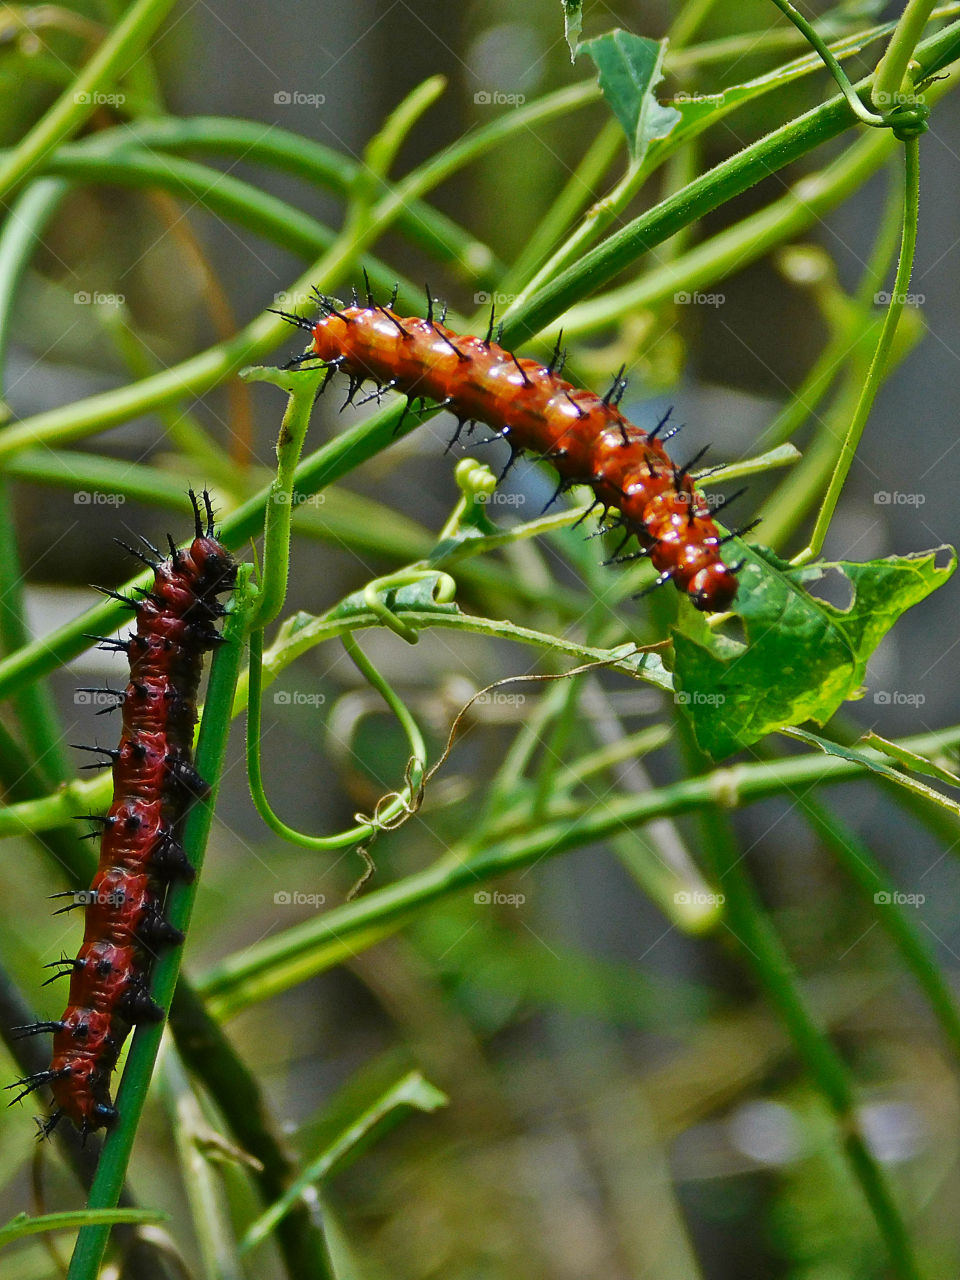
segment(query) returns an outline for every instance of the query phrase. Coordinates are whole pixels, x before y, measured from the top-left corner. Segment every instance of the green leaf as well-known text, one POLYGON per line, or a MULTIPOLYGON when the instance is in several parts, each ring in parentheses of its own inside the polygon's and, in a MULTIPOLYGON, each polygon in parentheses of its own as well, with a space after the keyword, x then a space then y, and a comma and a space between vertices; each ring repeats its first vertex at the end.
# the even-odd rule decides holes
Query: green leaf
MULTIPOLYGON (((781 730, 789 736, 817 746, 826 754, 854 762, 880 774, 896 784, 949 811, 960 817, 960 804, 927 785, 884 762, 873 753, 855 748, 848 748, 807 731, 795 728, 781 730)), ((958 785, 955 778, 952 785, 958 785)), ((885 744, 889 748, 895 744, 885 744)))
POLYGON ((806 720, 824 724, 846 699, 858 697, 869 657, 900 615, 944 583, 954 571, 957 556, 951 547, 949 564, 937 567, 936 551, 863 563, 841 562, 792 567, 765 548, 742 547, 746 562, 735 610, 742 617, 747 644, 710 629, 703 617, 685 610, 674 633, 676 698, 690 714, 698 744, 715 758, 723 758, 779 728, 806 720), (822 578, 829 569, 843 574, 854 593, 848 609, 839 609, 804 589, 822 578))
POLYGON ((897 761, 904 767, 933 777, 953 787, 960 787, 960 777, 935 761, 892 742, 871 731, 862 738, 858 745, 862 747, 872 747, 897 761))
POLYGON ((801 454, 794 444, 786 443, 758 455, 744 459, 736 463, 729 463, 693 473, 693 477, 702 488, 714 483, 724 484, 733 479, 762 472, 770 469, 792 465, 800 460, 801 454))
POLYGON ((430 1112, 449 1103, 447 1097, 417 1071, 411 1071, 397 1082, 341 1132, 333 1142, 310 1163, 277 1201, 252 1224, 241 1242, 241 1252, 247 1252, 271 1234, 277 1224, 312 1185, 328 1177, 338 1163, 365 1138, 392 1112, 400 1108, 430 1112))
POLYGON ((108 1209, 90 1209, 52 1213, 34 1217, 22 1212, 18 1214, 0 1229, 0 1249, 23 1237, 49 1231, 73 1229, 94 1224, 114 1225, 119 1223, 156 1225, 169 1221, 170 1214, 157 1210, 122 1208, 108 1209))
POLYGON ((564 12, 565 38, 570 50, 571 62, 575 62, 579 46, 579 41, 582 28, 582 0, 562 0, 564 12))
POLYGON ((680 113, 671 107, 660 106, 653 91, 663 78, 662 64, 667 48, 667 41, 655 41, 617 29, 602 36, 584 42, 578 47, 587 52, 597 67, 599 84, 604 97, 626 133, 633 162, 639 163, 652 140, 666 137, 681 118, 680 113))

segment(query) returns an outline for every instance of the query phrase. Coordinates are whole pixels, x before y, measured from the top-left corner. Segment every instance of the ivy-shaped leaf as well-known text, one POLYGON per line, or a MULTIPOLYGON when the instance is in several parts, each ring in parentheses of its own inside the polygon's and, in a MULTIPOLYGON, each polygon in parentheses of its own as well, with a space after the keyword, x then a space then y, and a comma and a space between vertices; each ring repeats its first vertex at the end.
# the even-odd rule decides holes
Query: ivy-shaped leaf
POLYGON ((949 547, 949 563, 938 568, 936 551, 863 563, 841 562, 792 567, 765 548, 743 547, 747 560, 740 574, 740 591, 734 608, 743 620, 746 643, 709 629, 704 618, 684 610, 674 634, 676 698, 690 714, 698 744, 715 758, 723 758, 777 729, 809 720, 823 725, 845 700, 858 697, 869 657, 900 615, 944 583, 956 568, 956 553, 949 547), (839 571, 852 587, 853 597, 847 609, 838 608, 804 590, 831 569, 839 571))
POLYGON ((653 92, 663 78, 662 65, 668 42, 648 39, 617 29, 578 45, 580 49, 586 51, 597 66, 599 84, 604 97, 626 133, 632 160, 636 163, 642 159, 651 141, 666 137, 680 120, 680 113, 673 108, 662 106, 653 92))

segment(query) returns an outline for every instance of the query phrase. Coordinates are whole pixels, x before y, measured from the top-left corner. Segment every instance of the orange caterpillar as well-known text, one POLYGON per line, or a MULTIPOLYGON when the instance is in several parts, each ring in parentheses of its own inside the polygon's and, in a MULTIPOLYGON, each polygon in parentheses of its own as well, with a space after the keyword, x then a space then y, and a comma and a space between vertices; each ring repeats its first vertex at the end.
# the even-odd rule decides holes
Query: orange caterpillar
POLYGON ((493 315, 485 338, 458 335, 433 318, 433 302, 428 293, 427 317, 400 317, 391 308, 376 304, 368 290, 367 304, 340 308, 333 300, 317 295, 322 314, 317 322, 282 312, 276 313, 311 334, 311 346, 291 364, 315 358, 328 366, 328 379, 337 368, 350 374, 349 403, 364 380, 372 378, 379 392, 389 389, 437 403, 459 417, 458 436, 465 423, 484 422, 510 444, 513 458, 526 450, 551 463, 560 475, 560 489, 579 483, 592 488, 598 508, 618 508, 625 535, 620 550, 633 535, 658 571, 657 584, 672 580, 700 611, 725 611, 737 596, 737 568, 725 564, 719 551, 723 541, 702 494, 697 491, 687 467, 679 468, 671 461, 658 437, 667 421, 666 415, 650 433, 629 422, 617 408, 625 386, 621 370, 605 397, 576 387, 561 378, 559 345, 549 366, 516 355, 492 341, 493 315))

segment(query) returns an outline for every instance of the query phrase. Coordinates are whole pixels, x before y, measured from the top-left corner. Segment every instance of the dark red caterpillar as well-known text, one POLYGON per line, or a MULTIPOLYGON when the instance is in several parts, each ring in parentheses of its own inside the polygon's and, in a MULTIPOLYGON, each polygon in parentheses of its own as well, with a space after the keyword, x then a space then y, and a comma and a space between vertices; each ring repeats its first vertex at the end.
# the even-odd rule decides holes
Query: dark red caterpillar
POLYGON ((620 371, 606 396, 575 388, 559 376, 562 365, 559 344, 549 367, 521 358, 492 341, 493 315, 485 338, 458 335, 433 318, 433 301, 428 292, 427 318, 397 316, 391 308, 376 304, 368 290, 367 305, 342 308, 318 293, 322 316, 317 322, 280 312, 288 321, 311 332, 311 347, 291 364, 317 357, 333 371, 340 367, 350 375, 349 402, 365 378, 373 378, 379 392, 387 388, 438 402, 459 417, 458 436, 466 422, 482 421, 510 443, 512 458, 527 450, 550 462, 560 474, 561 489, 579 483, 592 487, 597 508, 617 508, 625 535, 620 551, 634 535, 658 571, 657 584, 672 580, 700 611, 720 611, 729 607, 737 594, 737 569, 724 564, 719 550, 724 540, 711 517, 705 497, 695 489, 688 466, 676 467, 657 438, 667 422, 666 415, 650 433, 629 422, 617 409, 626 384, 620 371))
POLYGON ((62 909, 86 905, 85 937, 76 960, 63 959, 49 966, 71 975, 68 1005, 61 1019, 17 1028, 21 1034, 54 1033, 51 1067, 7 1087, 21 1089, 14 1102, 49 1082, 56 1107, 41 1129, 48 1134, 65 1115, 84 1133, 114 1124, 117 1114, 110 1097, 110 1079, 120 1050, 133 1024, 163 1017, 148 991, 151 963, 158 947, 182 942, 183 936, 163 918, 168 885, 176 878, 191 880, 194 874, 180 842, 182 823, 192 800, 207 789, 191 764, 196 701, 204 653, 222 640, 213 623, 225 612, 216 597, 234 586, 237 565, 216 538, 209 494, 203 493, 205 521, 192 490, 197 535, 188 549, 179 551, 171 539, 169 558, 142 538, 155 559, 126 547, 155 571, 153 589, 138 589, 139 601, 108 591, 136 612, 136 628, 126 640, 97 637, 105 648, 128 653, 131 679, 123 692, 109 690, 122 708, 122 733, 118 749, 90 748, 109 757, 102 767, 112 762, 114 794, 107 816, 89 815, 102 825, 99 867, 88 893, 59 895, 81 899, 62 909))

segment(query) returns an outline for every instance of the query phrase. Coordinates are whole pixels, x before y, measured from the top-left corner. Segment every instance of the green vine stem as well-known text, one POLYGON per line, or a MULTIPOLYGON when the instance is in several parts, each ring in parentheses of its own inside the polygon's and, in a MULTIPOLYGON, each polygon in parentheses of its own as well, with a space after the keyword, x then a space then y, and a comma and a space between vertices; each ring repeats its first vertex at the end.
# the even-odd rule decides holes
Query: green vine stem
MULTIPOLYGON (((247 738, 246 754, 249 784, 256 809, 269 828, 300 847, 327 850, 371 839, 380 829, 413 811, 426 765, 426 752, 421 733, 405 706, 347 632, 340 637, 349 656, 370 684, 378 690, 403 727, 412 751, 406 791, 399 793, 370 821, 334 837, 312 837, 288 827, 272 810, 265 794, 260 756, 262 691, 263 628, 281 613, 288 581, 295 476, 318 386, 327 373, 326 367, 303 370, 281 370, 259 367, 243 371, 246 380, 268 382, 288 391, 288 401, 277 442, 278 467, 266 507, 262 580, 256 607, 250 619, 247 738)), ((411 630, 374 597, 372 609, 378 617, 390 616, 390 625, 408 640, 411 630)), ((403 582, 414 581, 408 570, 403 582)))
POLYGON ((450 575, 434 571, 422 566, 413 566, 387 576, 373 580, 364 588, 363 595, 365 604, 380 622, 410 644, 416 644, 420 637, 416 628, 407 624, 398 615, 383 599, 384 594, 391 593, 404 586, 410 586, 427 581, 433 581, 432 599, 436 604, 451 603, 456 597, 456 582, 450 575))
MULTIPOLYGON (((0 421, 8 415, 5 404, 7 354, 12 331, 12 315, 21 280, 47 224, 60 205, 68 185, 53 178, 33 183, 16 201, 0 232, 0 421)), ((27 626, 24 583, 10 489, 7 479, 0 475, 0 641, 4 654, 15 653, 32 640, 27 626)), ((19 687, 12 699, 20 733, 29 754, 53 783, 62 783, 71 775, 64 752, 60 722, 50 690, 44 682, 19 687)))
MULTIPOLYGON (((862 778, 868 765, 816 752, 774 761, 734 765, 642 793, 605 800, 603 804, 558 804, 536 830, 522 830, 524 812, 508 811, 481 849, 462 844, 424 870, 253 945, 213 966, 200 980, 200 989, 213 1000, 217 1016, 228 1016, 278 993, 400 927, 418 908, 573 848, 599 842, 625 829, 715 804, 732 809, 814 784, 830 785, 862 778)), ((926 757, 960 743, 960 725, 949 729, 906 739, 901 745, 926 757)), ((863 758, 883 762, 882 754, 866 749, 863 758)))
MULTIPOLYGON (((234 118, 197 116, 185 119, 167 118, 142 121, 100 134, 94 139, 62 148, 55 154, 60 158, 81 147, 108 147, 113 156, 129 149, 186 153, 197 152, 243 158, 246 163, 268 165, 344 196, 348 194, 356 179, 360 165, 350 157, 315 140, 275 126, 265 133, 260 122, 234 118)), ((489 246, 423 200, 414 200, 397 215, 397 226, 409 240, 441 262, 468 273, 468 279, 499 280, 505 269, 489 246)))
POLYGON ((926 939, 896 902, 896 885, 876 860, 868 845, 827 807, 808 792, 803 795, 798 808, 811 829, 830 851, 859 890, 899 952, 905 965, 924 994, 956 1056, 960 1060, 960 1007, 926 939))
POLYGON ((302 848, 327 851, 366 842, 415 811, 426 766, 426 749, 420 730, 403 702, 369 660, 349 633, 343 633, 341 640, 349 656, 371 686, 378 691, 403 728, 411 750, 405 790, 394 794, 385 805, 380 806, 372 819, 360 822, 357 826, 330 837, 310 836, 289 827, 272 810, 265 795, 260 754, 263 656, 261 630, 250 633, 250 650, 246 754, 249 785, 255 807, 266 825, 277 834, 302 848))
POLYGON ((96 96, 115 83, 138 59, 152 35, 173 7, 174 0, 135 0, 121 20, 49 110, 0 164, 0 198, 5 198, 42 163, 44 157, 66 138, 73 134, 97 108, 96 96))
MULTIPOLYGON (((504 331, 508 345, 514 345, 540 332, 586 294, 607 284, 639 258, 689 224, 750 188, 756 182, 806 154, 812 148, 841 134, 851 123, 851 111, 842 95, 810 111, 749 145, 627 224, 530 297, 517 302, 506 312, 504 331)), ((954 24, 922 44, 916 51, 919 62, 918 81, 928 77, 960 55, 960 24, 954 24)), ((869 87, 869 80, 857 87, 869 87)))
MULTIPOLYGON (((196 757, 197 770, 211 785, 209 797, 192 807, 184 829, 184 848, 198 875, 192 884, 176 884, 170 895, 167 917, 173 927, 186 931, 194 903, 220 777, 222 773, 235 688, 241 665, 247 622, 250 567, 240 566, 237 588, 228 608, 223 634, 226 642, 217 649, 212 662, 205 709, 199 733, 196 757)), ((141 1025, 136 1030, 115 1100, 120 1117, 116 1128, 108 1134, 88 1201, 89 1209, 114 1208, 122 1186, 164 1028, 163 1022, 141 1025)), ((109 1234, 109 1227, 93 1226, 80 1230, 68 1274, 68 1280, 96 1280, 109 1234)), ((172 947, 158 957, 151 980, 152 995, 165 1012, 169 1011, 182 959, 182 948, 172 947)))
MULTIPOLYGON (((755 143, 629 224, 556 281, 508 322, 508 342, 543 327, 588 289, 604 284, 646 251, 719 204, 848 126, 849 116, 843 99, 824 105, 755 143)), ((24 421, 0 434, 0 454, 11 432, 18 432, 18 448, 29 440, 75 438, 113 424, 185 394, 194 394, 225 376, 242 355, 249 358, 251 338, 259 342, 280 341, 279 325, 264 316, 226 344, 131 387, 121 388, 24 421)), ((401 405, 389 405, 305 460, 298 469, 295 493, 312 494, 386 447, 395 437, 402 412, 401 405)), ((102 631, 118 624, 120 610, 106 603, 0 663, 0 697, 19 681, 43 675, 86 648, 83 631, 102 631)), ((223 521, 225 543, 235 547, 261 529, 267 493, 253 497, 223 521)), ((917 52, 922 59, 922 74, 928 76, 960 54, 960 22, 925 42, 917 52)))
POLYGON ((267 382, 287 391, 288 400, 276 444, 277 472, 267 494, 264 522, 263 570, 258 602, 250 623, 251 630, 261 630, 278 616, 283 606, 288 582, 292 517, 296 472, 310 420, 311 411, 321 382, 326 373, 324 367, 305 369, 279 369, 264 367, 255 367, 242 370, 240 376, 246 381, 267 382))
MULTIPOLYGON (((927 109, 922 103, 894 106, 892 110, 878 113, 872 112, 862 101, 834 55, 813 27, 789 0, 772 0, 776 7, 790 19, 823 60, 843 94, 850 108, 861 122, 872 127, 891 127, 898 137, 905 136, 900 131, 905 130, 913 136, 926 129, 927 109)), ((910 46, 908 57, 912 57, 913 48, 919 39, 919 35, 933 5, 925 0, 918 8, 927 7, 927 14, 917 33, 917 38, 910 46)), ((891 45, 896 41, 901 48, 902 40, 898 41, 903 21, 894 33, 891 45)), ((874 85, 873 100, 883 102, 874 85)))
POLYGON ((908 78, 908 70, 918 44, 935 7, 936 0, 909 0, 890 40, 887 48, 876 69, 872 95, 873 102, 879 107, 895 104, 908 78))
POLYGON ((778 1011, 811 1078, 834 1114, 839 1140, 885 1242, 899 1280, 919 1280, 920 1276, 904 1220, 894 1199, 885 1174, 870 1151, 859 1124, 854 1084, 844 1061, 809 1008, 798 975, 774 927, 756 895, 727 814, 712 806, 706 806, 700 815, 705 848, 709 849, 716 880, 726 895, 726 921, 744 959, 778 1011))
POLYGON ((792 563, 803 564, 819 555, 875 398, 887 373, 887 365, 899 321, 905 305, 912 273, 919 213, 919 138, 904 142, 904 181, 903 230, 900 255, 893 290, 879 338, 861 393, 807 547, 795 557, 792 563))

